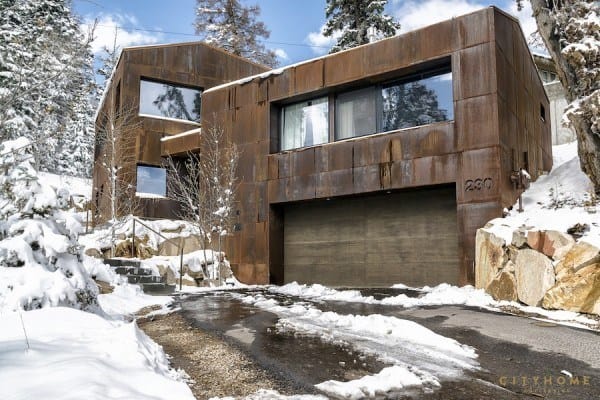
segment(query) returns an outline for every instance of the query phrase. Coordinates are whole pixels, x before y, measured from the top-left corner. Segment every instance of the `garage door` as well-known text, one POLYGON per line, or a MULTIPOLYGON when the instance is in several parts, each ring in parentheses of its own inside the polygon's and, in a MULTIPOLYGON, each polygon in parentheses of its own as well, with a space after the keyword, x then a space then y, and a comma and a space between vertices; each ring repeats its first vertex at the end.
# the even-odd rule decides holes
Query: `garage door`
POLYGON ((413 286, 432 285, 444 282, 458 284, 459 266, 455 188, 451 187, 387 194, 376 196, 292 204, 284 207, 284 282, 319 283, 330 286, 369 287, 388 286, 397 282, 413 286))

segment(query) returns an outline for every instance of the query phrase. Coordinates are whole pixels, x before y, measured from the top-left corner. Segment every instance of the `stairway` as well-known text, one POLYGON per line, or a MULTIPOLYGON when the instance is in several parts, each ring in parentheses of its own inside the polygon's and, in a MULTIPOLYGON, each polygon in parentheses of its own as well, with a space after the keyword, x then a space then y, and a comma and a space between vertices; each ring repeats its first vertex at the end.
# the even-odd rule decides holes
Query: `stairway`
POLYGON ((144 293, 155 295, 168 295, 173 293, 175 289, 175 285, 167 285, 160 276, 153 275, 152 270, 147 268, 143 268, 139 260, 120 258, 109 258, 104 260, 105 263, 111 266, 116 273, 127 277, 129 283, 140 285, 144 293))

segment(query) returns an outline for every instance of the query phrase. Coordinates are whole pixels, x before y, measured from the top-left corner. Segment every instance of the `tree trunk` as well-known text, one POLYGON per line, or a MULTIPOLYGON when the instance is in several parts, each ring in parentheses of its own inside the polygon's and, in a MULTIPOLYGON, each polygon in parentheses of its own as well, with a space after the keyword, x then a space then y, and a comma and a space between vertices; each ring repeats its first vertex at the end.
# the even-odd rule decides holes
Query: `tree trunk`
MULTIPOLYGON (((556 66, 558 75, 563 87, 565 88, 567 100, 571 102, 578 100, 581 95, 575 90, 578 86, 576 70, 577 66, 573 65, 563 56, 559 33, 564 31, 565 27, 558 24, 552 13, 547 0, 530 0, 534 17, 536 21, 539 33, 543 40, 556 66)), ((571 112, 568 116, 577 137, 581 169, 591 180, 597 193, 600 193, 600 134, 593 132, 591 119, 584 115, 571 112)), ((550 7, 554 7, 551 2, 550 7)))

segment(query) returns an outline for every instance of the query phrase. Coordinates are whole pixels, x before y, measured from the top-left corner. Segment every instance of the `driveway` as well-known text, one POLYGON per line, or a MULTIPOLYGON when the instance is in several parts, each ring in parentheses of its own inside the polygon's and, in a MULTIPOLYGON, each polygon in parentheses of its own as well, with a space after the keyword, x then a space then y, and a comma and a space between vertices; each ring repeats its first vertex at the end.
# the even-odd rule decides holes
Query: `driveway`
MULTIPOLYGON (((263 289, 220 291, 180 297, 182 315, 191 324, 218 336, 241 349, 259 365, 284 381, 300 393, 320 393, 314 385, 330 380, 347 381, 378 373, 386 366, 399 363, 436 378, 437 382, 424 380, 422 385, 389 392, 381 398, 448 399, 600 399, 600 336, 597 332, 570 327, 525 317, 487 311, 479 308, 460 306, 434 306, 410 308, 352 301, 336 301, 295 297, 263 289), (358 330, 344 321, 353 316, 378 316, 372 321, 385 320, 414 332, 420 332, 414 322, 444 337, 454 339, 464 346, 466 353, 447 357, 445 352, 436 353, 411 341, 392 345, 381 336, 364 334, 364 327, 358 330), (311 321, 311 315, 324 316, 337 322, 328 325, 311 321), (469 358, 468 349, 475 351, 477 357, 469 358), (297 316, 303 323, 295 323, 291 315, 297 316), (308 311, 302 320, 302 310, 308 311)), ((416 296, 420 294, 409 290, 372 290, 361 291, 378 299, 401 294, 416 296)), ((446 339, 435 336, 438 345, 446 339)))

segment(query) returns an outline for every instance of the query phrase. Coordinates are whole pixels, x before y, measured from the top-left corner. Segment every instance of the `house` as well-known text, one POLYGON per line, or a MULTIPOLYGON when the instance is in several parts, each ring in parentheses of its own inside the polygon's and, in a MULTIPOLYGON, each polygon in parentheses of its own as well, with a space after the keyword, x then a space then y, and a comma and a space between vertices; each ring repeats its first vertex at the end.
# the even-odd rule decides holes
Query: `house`
POLYGON ((552 144, 558 145, 574 141, 576 138, 575 132, 570 128, 563 126, 561 121, 563 117, 565 109, 568 103, 566 99, 565 91, 558 78, 556 68, 551 58, 545 55, 533 54, 534 61, 539 71, 540 76, 543 82, 546 93, 549 99, 550 105, 549 109, 550 113, 551 126, 552 144))
POLYGON ((187 137, 172 141, 172 145, 179 149, 183 144, 186 150, 192 150, 199 131, 203 91, 217 85, 247 76, 266 71, 265 67, 200 42, 144 46, 124 48, 116 65, 98 111, 96 122, 96 140, 93 176, 92 213, 94 225, 110 219, 111 196, 119 197, 120 203, 135 204, 134 213, 152 218, 162 218, 175 217, 176 203, 166 197, 166 173, 162 165, 161 138, 170 137, 186 132, 191 133, 187 137), (120 169, 118 178, 122 193, 112 193, 106 169, 102 165, 108 156, 114 156, 120 169), (112 155, 105 140, 101 140, 111 125, 116 125, 115 135, 127 136, 125 142, 119 142, 112 155))
MULTIPOLYGON (((474 245, 476 229, 514 204, 523 189, 519 171, 526 170, 533 179, 551 169, 552 163, 548 98, 517 20, 494 6, 460 17, 360 47, 209 88, 202 92, 202 130, 216 124, 226 130, 241 151, 238 172, 238 203, 236 231, 227 237, 225 248, 236 277, 244 283, 282 283, 294 281, 340 286, 388 286, 399 281, 409 285, 474 283, 474 245)), ((187 144, 170 143, 171 148, 194 150, 193 135, 182 135, 166 143, 187 140, 187 144)), ((143 142, 141 151, 158 155, 159 143, 143 142)))

